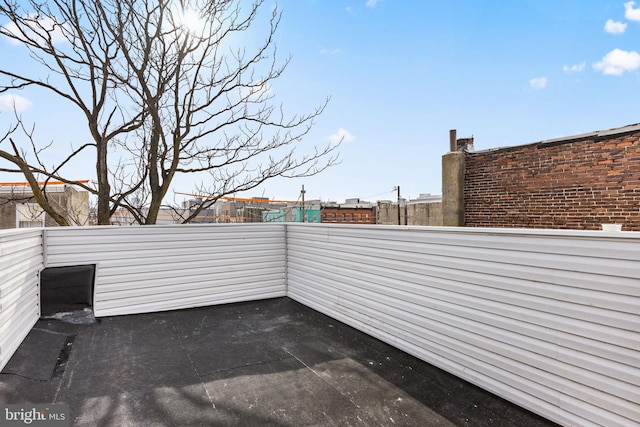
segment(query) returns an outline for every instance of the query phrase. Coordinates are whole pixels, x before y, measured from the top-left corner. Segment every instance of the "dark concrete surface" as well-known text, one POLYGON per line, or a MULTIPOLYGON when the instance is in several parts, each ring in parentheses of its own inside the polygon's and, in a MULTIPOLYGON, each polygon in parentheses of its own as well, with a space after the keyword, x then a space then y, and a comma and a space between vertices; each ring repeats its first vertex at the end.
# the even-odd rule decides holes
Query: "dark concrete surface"
POLYGON ((23 345, 0 374, 0 401, 4 403, 66 403, 70 405, 71 425, 80 426, 319 426, 485 426, 541 427, 554 424, 341 323, 286 298, 168 312, 103 318, 95 324, 74 324, 52 319, 40 320, 23 345))

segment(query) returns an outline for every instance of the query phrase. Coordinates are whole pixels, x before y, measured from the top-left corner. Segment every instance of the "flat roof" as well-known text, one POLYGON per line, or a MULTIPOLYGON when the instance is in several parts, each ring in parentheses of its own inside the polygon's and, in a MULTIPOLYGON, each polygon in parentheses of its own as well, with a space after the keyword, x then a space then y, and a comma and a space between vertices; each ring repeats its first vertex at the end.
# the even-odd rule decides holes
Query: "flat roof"
POLYGON ((524 147, 534 145, 553 145, 592 139, 596 140, 624 134, 637 132, 640 131, 640 124, 633 124, 604 130, 601 130, 569 136, 549 139, 524 144, 509 146, 505 146, 475 151, 471 153, 479 153, 524 147))
POLYGON ((69 403, 71 426, 281 426, 479 426, 541 427, 555 424, 348 326, 285 297, 275 299, 165 312, 101 318, 94 324, 74 324, 51 319, 40 319, 0 375, 0 401, 4 403, 69 403))

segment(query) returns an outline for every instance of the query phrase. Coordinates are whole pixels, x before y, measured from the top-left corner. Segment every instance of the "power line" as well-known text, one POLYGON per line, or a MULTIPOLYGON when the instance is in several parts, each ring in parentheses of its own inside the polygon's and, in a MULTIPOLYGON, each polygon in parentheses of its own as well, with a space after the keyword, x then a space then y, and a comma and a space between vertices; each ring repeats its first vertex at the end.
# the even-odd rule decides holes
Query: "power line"
POLYGON ((377 194, 369 196, 363 197, 363 199, 367 199, 384 195, 396 192, 396 187, 394 187, 394 188, 388 191, 386 191, 382 193, 377 194))

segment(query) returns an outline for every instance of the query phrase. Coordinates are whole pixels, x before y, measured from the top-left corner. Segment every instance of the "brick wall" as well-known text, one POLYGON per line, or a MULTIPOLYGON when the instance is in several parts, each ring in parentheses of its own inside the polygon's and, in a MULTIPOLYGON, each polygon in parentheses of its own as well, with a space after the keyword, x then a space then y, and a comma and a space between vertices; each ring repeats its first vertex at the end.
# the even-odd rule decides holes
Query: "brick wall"
POLYGON ((376 224, 376 207, 360 207, 356 208, 344 207, 323 207, 321 215, 321 223, 345 223, 368 224, 376 224))
POLYGON ((635 126, 633 132, 607 134, 561 141, 548 142, 466 154, 464 187, 465 225, 476 227, 512 227, 578 229, 601 229, 601 223, 614 223, 623 224, 623 230, 640 231, 640 130, 635 126))

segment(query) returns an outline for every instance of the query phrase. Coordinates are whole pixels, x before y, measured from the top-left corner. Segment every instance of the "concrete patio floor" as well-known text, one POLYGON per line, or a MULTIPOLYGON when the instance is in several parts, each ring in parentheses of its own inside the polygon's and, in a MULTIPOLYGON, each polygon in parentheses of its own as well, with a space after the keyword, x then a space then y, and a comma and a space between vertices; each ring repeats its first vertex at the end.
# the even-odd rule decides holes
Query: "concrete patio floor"
POLYGON ((555 424, 288 298, 157 313, 101 318, 96 324, 75 324, 54 320, 40 320, 0 375, 0 403, 66 403, 70 405, 71 425, 76 426, 301 426, 551 426, 555 424))

